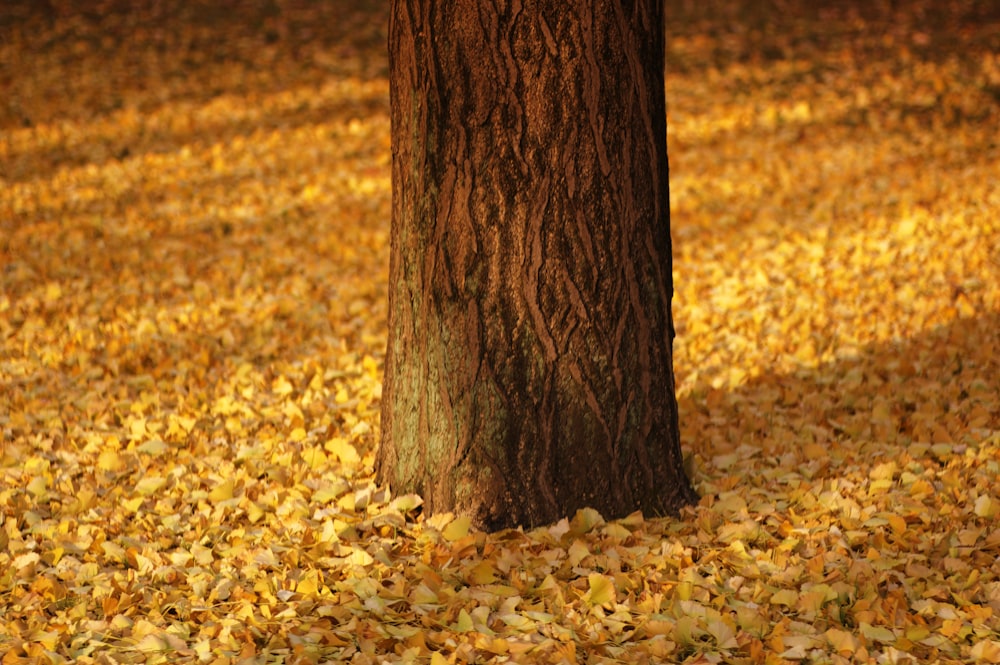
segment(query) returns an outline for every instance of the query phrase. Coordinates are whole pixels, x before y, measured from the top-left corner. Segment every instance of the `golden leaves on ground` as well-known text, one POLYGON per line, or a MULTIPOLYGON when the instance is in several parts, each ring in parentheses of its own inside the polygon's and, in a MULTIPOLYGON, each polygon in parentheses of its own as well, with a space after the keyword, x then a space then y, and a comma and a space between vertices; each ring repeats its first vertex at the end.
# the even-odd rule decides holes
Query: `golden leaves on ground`
POLYGON ((3 5, 0 74, 0 400, 0 662, 156 663, 789 662, 1000 662, 1000 335, 1000 200, 996 184, 999 71, 998 18, 982 3, 913 3, 889 16, 876 6, 765 9, 758 3, 669 8, 668 61, 679 398, 687 466, 704 498, 677 521, 633 515, 610 523, 589 509, 548 528, 486 535, 450 515, 423 517, 420 496, 392 496, 372 482, 385 328, 390 156, 384 53, 385 6, 379 3, 258 3, 235 12, 215 3, 105 3, 98 13, 14 0, 3 5))

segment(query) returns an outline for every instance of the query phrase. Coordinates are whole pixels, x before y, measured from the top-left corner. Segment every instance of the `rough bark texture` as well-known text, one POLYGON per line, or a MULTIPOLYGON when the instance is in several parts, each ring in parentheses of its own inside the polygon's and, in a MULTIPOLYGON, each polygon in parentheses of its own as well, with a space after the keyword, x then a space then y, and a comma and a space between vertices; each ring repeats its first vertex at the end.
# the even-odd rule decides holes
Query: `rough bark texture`
POLYGON ((427 511, 468 513, 485 529, 548 524, 589 505, 611 519, 641 508, 647 514, 671 513, 696 499, 682 468, 672 367, 671 270, 664 91, 662 7, 659 0, 482 0, 463 2, 393 0, 389 37, 393 160, 393 194, 389 334, 377 474, 396 493, 421 493, 427 511))

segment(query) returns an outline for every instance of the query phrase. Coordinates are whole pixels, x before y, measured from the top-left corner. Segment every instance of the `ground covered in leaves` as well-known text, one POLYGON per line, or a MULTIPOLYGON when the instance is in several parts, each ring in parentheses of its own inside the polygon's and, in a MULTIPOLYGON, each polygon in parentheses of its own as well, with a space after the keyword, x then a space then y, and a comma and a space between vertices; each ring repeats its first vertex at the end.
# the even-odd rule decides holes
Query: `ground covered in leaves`
POLYGON ((549 528, 485 535, 448 516, 422 519, 417 496, 393 497, 372 482, 385 325, 390 162, 383 2, 82 2, 4 0, 0 19, 0 662, 152 663, 793 662, 1000 662, 1000 15, 991 1, 816 3, 801 1, 669 2, 668 86, 677 326, 676 362, 685 450, 702 502, 677 519, 604 519, 587 510, 549 528))

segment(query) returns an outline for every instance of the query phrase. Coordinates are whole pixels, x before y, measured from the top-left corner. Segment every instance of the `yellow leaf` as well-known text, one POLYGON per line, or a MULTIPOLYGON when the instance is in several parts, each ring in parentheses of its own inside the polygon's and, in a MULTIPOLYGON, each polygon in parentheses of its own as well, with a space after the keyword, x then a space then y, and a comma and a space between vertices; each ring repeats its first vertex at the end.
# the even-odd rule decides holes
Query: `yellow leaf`
POLYGON ((52 631, 36 630, 30 634, 30 641, 40 644, 48 650, 53 651, 56 649, 59 642, 59 637, 60 635, 58 631, 52 631))
POLYGON ((996 516, 999 508, 997 501, 993 501, 989 495, 980 495, 976 500, 974 506, 974 512, 977 516, 985 518, 992 518, 996 516))
POLYGON ((143 453, 153 456, 158 456, 167 451, 169 447, 165 442, 160 439, 151 439, 136 448, 137 451, 143 453))
POLYGON ((264 511, 255 501, 249 501, 246 507, 247 519, 253 524, 260 520, 264 515, 264 511))
POLYGON ((761 611, 758 607, 745 605, 739 605, 737 608, 737 624, 741 629, 758 637, 762 637, 771 630, 771 625, 765 613, 761 611))
POLYGON ((516 630, 523 631, 527 631, 533 629, 535 626, 535 622, 525 616, 515 613, 507 613, 499 615, 499 618, 508 626, 516 630))
POLYGON ((149 496, 159 491, 166 484, 166 480, 164 478, 157 476, 151 476, 140 480, 135 487, 135 492, 143 496, 149 496))
POLYGON ((802 450, 806 459, 823 459, 829 456, 829 448, 814 442, 810 442, 803 445, 802 450))
POLYGON ((414 494, 409 494, 394 498, 386 508, 391 511, 396 511, 404 514, 410 512, 421 505, 423 502, 421 496, 414 494))
POLYGON ((799 594, 797 591, 789 589, 781 589, 773 594, 770 600, 770 604, 775 605, 785 605, 789 607, 794 607, 798 604, 799 594))
POLYGON ((294 389, 292 385, 284 375, 277 377, 272 383, 272 391, 279 396, 284 396, 292 393, 294 389))
POLYGON ((896 642, 896 635, 888 628, 880 626, 873 626, 865 622, 861 622, 859 627, 862 634, 867 640, 889 644, 896 642))
POLYGON ((228 478, 215 486, 208 495, 209 500, 214 503, 225 501, 232 499, 233 497, 235 482, 233 478, 228 478))
POLYGON ((1000 663, 1000 641, 992 640, 983 640, 975 644, 970 651, 970 655, 979 662, 992 663, 1000 663))
POLYGON ((486 561, 482 561, 469 571, 468 579, 470 584, 477 585, 491 584, 497 580, 496 570, 490 562, 486 561))
POLYGON ((423 582, 422 582, 413 589, 411 596, 411 602, 416 605, 427 604, 436 604, 439 600, 437 593, 435 592, 423 582))
POLYGON ((432 652, 430 661, 431 665, 448 665, 448 659, 443 655, 439 652, 432 652))
POLYGON ((316 595, 320 588, 321 584, 318 571, 312 570, 303 575, 298 582, 296 586, 296 592, 303 595, 309 596, 316 595))
POLYGON ((47 303, 52 303, 58 300, 62 295, 62 290, 60 284, 56 282, 50 282, 46 284, 44 298, 47 303))
POLYGON ((884 512, 879 514, 879 516, 885 518, 893 532, 897 535, 901 535, 906 531, 907 527, 905 519, 898 514, 884 512))
POLYGON ((311 447, 303 451, 302 455, 303 459, 310 468, 315 470, 323 467, 327 462, 327 457, 323 450, 317 447, 311 447))
POLYGON ((30 553, 22 554, 14 559, 12 567, 14 570, 18 570, 34 564, 40 561, 40 556, 34 552, 28 552, 30 553))
POLYGON ((208 639, 200 639, 194 646, 194 651, 199 661, 205 662, 211 659, 211 641, 208 639))
POLYGON ((645 522, 642 511, 636 511, 617 521, 622 525, 631 528, 637 528, 643 526, 645 522))
POLYGON ((373 557, 365 550, 355 547, 347 558, 346 561, 354 565, 363 566, 371 565, 374 561, 373 557))
POLYGON ((567 550, 569 566, 576 566, 588 556, 590 555, 589 549, 584 541, 577 538, 567 550))
POLYGON ((616 597, 615 588, 612 580, 608 577, 599 573, 591 573, 588 577, 589 590, 585 596, 585 601, 592 605, 602 605, 613 601, 616 597))
POLYGON ((709 619, 706 626, 707 632, 716 640, 716 648, 721 649, 732 649, 737 648, 736 635, 735 631, 732 626, 720 619, 709 619))
POLYGON ((828 641, 835 651, 842 655, 849 655, 854 653, 860 645, 856 637, 851 633, 847 631, 834 628, 830 628, 824 634, 828 641))
POLYGON ((725 515, 735 514, 739 515, 744 513, 747 509, 747 504, 744 498, 738 492, 726 492, 721 494, 712 506, 713 510, 725 515))
POLYGON ((104 450, 98 455, 97 466, 100 470, 111 471, 117 471, 122 468, 123 464, 117 451, 113 450, 104 450))
POLYGON ((691 645, 700 641, 699 637, 705 633, 698 626, 696 618, 692 616, 684 615, 677 619, 674 626, 673 636, 680 644, 691 645))
POLYGON ((125 549, 116 543, 111 541, 105 541, 100 544, 102 549, 109 558, 117 560, 124 560, 126 552, 125 549))
POLYGON ((301 199, 307 202, 311 202, 320 196, 322 190, 315 184, 308 184, 301 192, 301 199))
POLYGON ((571 529, 575 534, 581 535, 590 531, 595 527, 603 525, 605 521, 598 511, 591 508, 584 508, 577 511, 570 523, 571 529))
POLYGON ((508 653, 510 649, 510 643, 505 639, 491 636, 484 634, 479 634, 473 642, 477 648, 485 650, 497 655, 503 655, 508 653))
POLYGON ((324 448, 338 459, 342 464, 349 465, 357 465, 360 461, 360 457, 355 447, 348 441, 340 437, 336 437, 329 440, 324 444, 324 448))
POLYGON ((145 418, 136 418, 129 424, 130 436, 131 440, 139 440, 147 435, 147 427, 145 418))
POLYGON ((167 642, 160 636, 155 634, 148 634, 134 646, 138 651, 151 652, 167 650, 168 646, 167 642))
POLYGON ((26 488, 28 492, 37 498, 43 496, 47 493, 48 487, 47 479, 43 476, 36 476, 28 483, 26 488))
POLYGON ((181 430, 185 433, 190 433, 197 422, 197 418, 191 417, 179 416, 175 414, 171 414, 170 419, 170 427, 181 430))
MULTIPOLYGON (((110 622, 111 627, 120 630, 125 630, 132 629, 136 624, 129 618, 122 614, 117 614, 110 622)), ((137 632, 133 632, 134 637, 144 636, 151 633, 148 631, 142 630, 137 632)), ((139 626, 142 625, 140 620, 139 626)))
POLYGON ((457 622, 453 626, 452 628, 455 632, 464 633, 474 630, 474 627, 472 619, 468 612, 464 608, 460 610, 457 622))
POLYGON ((255 554, 254 559, 255 562, 264 566, 273 567, 281 566, 280 561, 273 551, 269 549, 262 549, 255 554))
POLYGON ((190 549, 190 553, 194 556, 196 562, 201 566, 211 566, 215 559, 212 549, 198 543, 193 543, 190 549))
POLYGON ((442 536, 445 540, 453 542, 465 537, 468 533, 471 522, 470 516, 462 516, 457 517, 446 526, 442 532, 442 536))
POLYGON ((353 494, 349 493, 350 485, 341 479, 337 479, 333 484, 322 486, 313 493, 312 500, 318 503, 327 503, 345 495, 346 492, 349 499, 348 507, 353 510, 354 500, 353 494))
POLYGON ((878 464, 869 472, 869 477, 873 480, 891 480, 897 470, 897 466, 895 462, 887 462, 885 463, 878 464))

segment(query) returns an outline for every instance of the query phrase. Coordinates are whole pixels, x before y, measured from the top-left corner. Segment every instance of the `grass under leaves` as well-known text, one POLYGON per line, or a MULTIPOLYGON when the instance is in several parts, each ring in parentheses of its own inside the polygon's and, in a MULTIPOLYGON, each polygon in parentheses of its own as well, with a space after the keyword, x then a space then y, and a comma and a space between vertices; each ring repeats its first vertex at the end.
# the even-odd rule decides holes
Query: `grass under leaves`
POLYGON ((803 1, 668 2, 668 92, 677 327, 676 363, 685 451, 703 502, 677 519, 605 520, 588 510, 548 528, 486 535, 451 517, 419 518, 419 497, 393 497, 372 482, 385 326, 390 162, 383 2, 84 2, 4 0, 0 19, 0 663, 665 662, 715 663, 1000 662, 1000 12, 988 1, 851 2, 820 10, 803 1))

